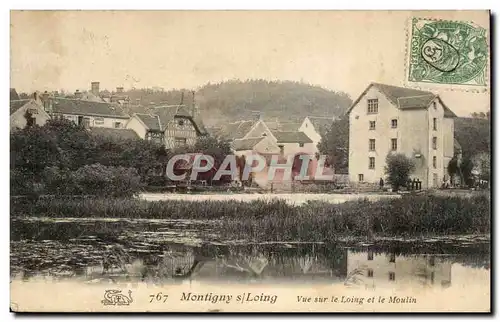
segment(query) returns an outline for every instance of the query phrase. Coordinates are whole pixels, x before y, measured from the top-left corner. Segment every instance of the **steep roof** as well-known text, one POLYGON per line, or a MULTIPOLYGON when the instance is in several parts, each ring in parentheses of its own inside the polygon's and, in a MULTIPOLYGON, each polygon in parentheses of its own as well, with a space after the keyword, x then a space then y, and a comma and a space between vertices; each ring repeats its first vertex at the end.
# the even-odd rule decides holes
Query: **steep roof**
POLYGON ((225 139, 233 139, 231 140, 241 139, 250 131, 257 121, 253 120, 248 120, 250 121, 242 121, 231 123, 229 123, 222 127, 219 133, 220 136, 225 139))
POLYGON ((311 121, 311 122, 317 131, 321 131, 326 130, 331 127, 331 126, 333 122, 333 117, 310 116, 309 116, 306 117, 311 121))
POLYGON ((136 133, 136 132, 130 129, 119 129, 109 128, 97 127, 93 127, 89 129, 89 130, 92 135, 106 137, 106 138, 110 138, 116 140, 130 140, 139 139, 139 137, 136 133))
POLYGON ((121 108, 112 104, 104 102, 98 102, 75 99, 59 98, 54 98, 52 104, 52 108, 54 113, 86 115, 104 116, 122 118, 129 118, 129 115, 124 112, 121 108))
POLYGON ((232 142, 232 146, 235 151, 252 150, 255 146, 256 145, 264 139, 264 137, 255 137, 257 138, 237 139, 232 142))
POLYGON ((295 122, 282 122, 284 123, 279 123, 277 128, 275 129, 279 131, 289 132, 294 131, 298 131, 301 125, 301 123, 295 122))
POLYGON ((427 108, 433 100, 437 97, 444 109, 444 117, 457 117, 443 102, 439 96, 431 92, 396 86, 378 83, 371 83, 365 90, 353 103, 346 113, 349 114, 352 109, 362 98, 373 85, 386 96, 390 102, 400 109, 412 109, 427 108))
POLYGON ((149 129, 156 130, 165 131, 167 124, 173 120, 177 117, 182 117, 190 119, 193 123, 197 131, 202 135, 207 133, 206 129, 202 121, 200 115, 193 118, 188 109, 185 105, 161 105, 149 108, 150 114, 140 113, 135 114, 149 129))
POLYGON ((151 109, 151 113, 157 115, 160 119, 160 121, 163 127, 171 121, 176 117, 182 117, 191 118, 191 116, 187 109, 184 105, 161 105, 159 106, 155 106, 151 109))
POLYGON ((11 100, 10 103, 10 115, 12 115, 14 113, 29 102, 32 100, 28 99, 23 99, 21 100, 11 100))
POLYGON ((148 129, 161 131, 162 129, 158 115, 149 114, 135 113, 134 115, 141 120, 148 129))
POLYGON ((19 100, 20 98, 16 90, 14 89, 16 88, 10 88, 10 98, 11 102, 13 100, 19 100))
POLYGON ((312 143, 312 141, 304 132, 294 131, 276 131, 271 133, 276 137, 278 143, 312 143))

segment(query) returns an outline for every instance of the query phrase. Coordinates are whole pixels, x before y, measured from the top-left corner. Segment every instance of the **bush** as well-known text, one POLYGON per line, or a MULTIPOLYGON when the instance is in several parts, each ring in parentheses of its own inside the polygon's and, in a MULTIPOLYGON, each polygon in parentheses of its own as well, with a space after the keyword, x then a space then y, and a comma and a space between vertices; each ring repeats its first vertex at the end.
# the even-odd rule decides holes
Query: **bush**
POLYGON ((140 177, 136 169, 132 168, 116 167, 109 167, 97 164, 83 166, 75 171, 66 170, 55 167, 49 167, 45 169, 44 174, 45 191, 49 194, 64 195, 91 195, 121 197, 129 197, 134 195, 140 191, 142 187, 140 177))
POLYGON ((386 160, 385 172, 387 176, 387 180, 391 185, 394 191, 398 191, 401 186, 406 186, 409 179, 409 175, 415 170, 415 164, 412 159, 408 158, 403 154, 391 154, 391 153, 387 155, 386 160))

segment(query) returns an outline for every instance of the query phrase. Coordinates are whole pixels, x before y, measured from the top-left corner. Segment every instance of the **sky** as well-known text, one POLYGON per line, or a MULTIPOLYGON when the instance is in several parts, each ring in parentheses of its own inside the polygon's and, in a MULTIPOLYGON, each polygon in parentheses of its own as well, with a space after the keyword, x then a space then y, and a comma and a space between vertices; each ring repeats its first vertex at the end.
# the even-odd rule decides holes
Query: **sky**
MULTIPOLYGON (((345 91, 354 101, 371 81, 405 87, 407 29, 409 18, 417 16, 466 21, 471 21, 489 30, 489 14, 485 11, 425 12, 392 11, 187 11, 11 11, 11 86, 19 92, 32 92, 36 90, 88 90, 92 81, 99 81, 102 89, 114 90, 118 85, 126 88, 160 87, 166 90, 174 88, 196 88, 208 82, 214 83, 231 79, 257 79, 301 81, 336 91, 345 91)), ((451 110, 461 116, 489 110, 490 97, 488 92, 476 93, 464 91, 468 88, 449 89, 430 85, 427 89, 438 93, 451 110)))

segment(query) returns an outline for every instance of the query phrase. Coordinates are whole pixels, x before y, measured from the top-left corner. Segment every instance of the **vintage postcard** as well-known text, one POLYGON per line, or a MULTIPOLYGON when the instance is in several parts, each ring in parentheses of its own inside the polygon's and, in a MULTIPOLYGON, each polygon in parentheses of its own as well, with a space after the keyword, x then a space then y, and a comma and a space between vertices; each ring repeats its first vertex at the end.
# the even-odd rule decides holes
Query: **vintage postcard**
POLYGON ((19 312, 491 312, 491 270, 490 13, 486 11, 10 11, 10 310, 19 312))

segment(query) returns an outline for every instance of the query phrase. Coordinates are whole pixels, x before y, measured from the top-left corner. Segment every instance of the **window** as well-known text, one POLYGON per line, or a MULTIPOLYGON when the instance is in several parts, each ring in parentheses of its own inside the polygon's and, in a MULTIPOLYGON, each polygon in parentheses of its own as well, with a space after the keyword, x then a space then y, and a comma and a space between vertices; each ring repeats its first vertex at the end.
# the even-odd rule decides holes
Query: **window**
POLYGON ((181 127, 185 125, 183 124, 185 124, 183 119, 179 119, 181 120, 177 120, 179 121, 177 122, 180 127, 181 125, 181 127))
POLYGON ((389 280, 391 281, 395 281, 395 273, 393 272, 389 272, 389 280))
POLYGON ((367 277, 372 278, 373 278, 373 270, 372 269, 368 269, 367 272, 367 277))
POLYGON ((375 130, 376 128, 376 122, 374 121, 369 121, 369 130, 375 130))
POLYGON ((304 147, 304 143, 299 143, 299 147, 304 147))
POLYGON ((432 284, 434 284, 435 280, 435 273, 433 272, 431 272, 431 277, 430 275, 431 283, 432 284))
POLYGON ((95 117, 94 119, 94 123, 100 125, 104 124, 104 118, 102 117, 95 117))
POLYGON ((435 256, 431 256, 429 259, 429 265, 431 266, 435 266, 435 256))
POLYGON ((391 141, 391 150, 393 151, 397 151, 397 138, 392 138, 391 141))
POLYGON ((438 168, 437 167, 437 157, 435 156, 433 156, 432 163, 434 169, 438 168))
POLYGON ((437 105, 435 101, 433 103, 433 107, 435 110, 437 105))
POLYGON ((371 261, 372 259, 373 261, 374 254, 373 250, 369 250, 367 256, 368 256, 367 259, 371 261))
POLYGON ((391 127, 393 128, 397 128, 397 119, 392 119, 391 122, 391 127))
POLYGON ((28 108, 28 112, 33 115, 36 114, 38 114, 38 109, 33 108, 30 108, 29 110, 28 108))
POLYGON ((375 139, 369 139, 369 151, 375 151, 375 139))
POLYGON ((432 140, 432 147, 435 151, 437 148, 437 137, 433 137, 432 140))
POLYGON ((395 263, 396 257, 395 253, 391 253, 389 260, 390 263, 395 263))
POLYGON ((115 122, 114 124, 114 128, 121 128, 122 127, 122 123, 120 122, 115 122))
POLYGON ((358 181, 360 182, 364 182, 364 175, 362 174, 358 174, 358 181))
POLYGON ((433 118, 433 130, 436 131, 437 129, 437 118, 433 118))
POLYGON ((90 123, 91 119, 88 117, 84 117, 83 120, 83 126, 87 128, 90 127, 90 123))
POLYGON ((374 169, 375 167, 375 157, 369 157, 369 169, 374 169))
POLYGON ((186 138, 182 138, 176 137, 175 140, 175 146, 177 147, 181 146, 185 146, 187 142, 186 138))
POLYGON ((284 152, 284 145, 278 145, 279 149, 280 149, 280 153, 283 154, 284 152))
POLYGON ((378 113, 378 99, 368 99, 368 114, 374 114, 378 113))

